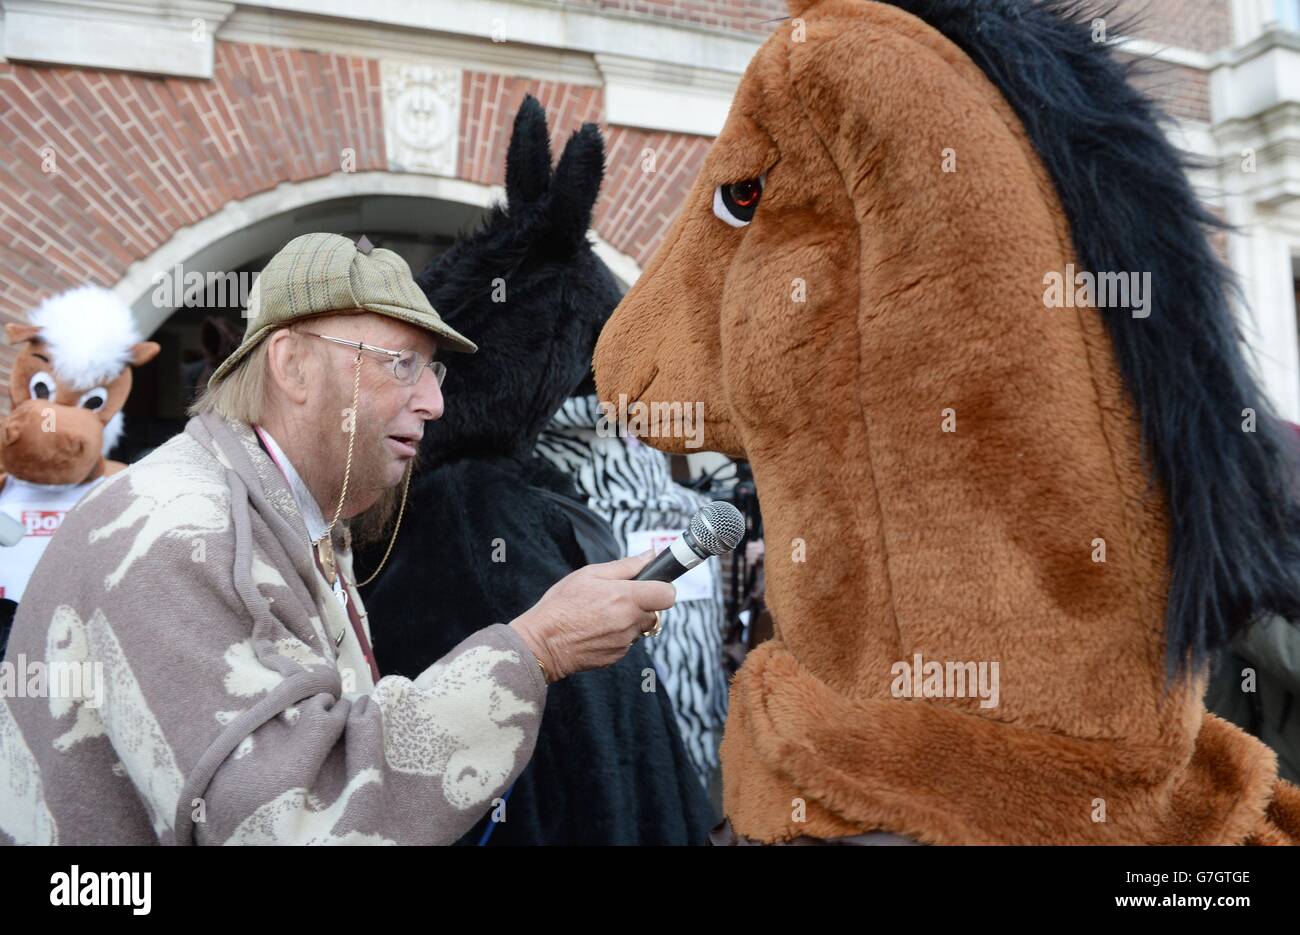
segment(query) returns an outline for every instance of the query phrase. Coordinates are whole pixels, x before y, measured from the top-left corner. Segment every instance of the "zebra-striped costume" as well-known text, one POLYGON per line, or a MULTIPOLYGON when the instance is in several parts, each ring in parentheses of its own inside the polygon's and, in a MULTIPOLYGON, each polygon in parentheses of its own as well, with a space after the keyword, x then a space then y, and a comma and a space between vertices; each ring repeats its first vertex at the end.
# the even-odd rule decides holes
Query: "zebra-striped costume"
MULTIPOLYGON (((570 476, 592 510, 607 520, 626 549, 629 531, 684 528, 692 516, 708 499, 671 481, 668 457, 633 438, 597 435, 601 414, 596 395, 570 397, 542 432, 535 451, 570 476)), ((663 614, 663 630, 657 638, 646 640, 660 680, 671 698, 687 753, 705 785, 718 765, 718 750, 727 709, 728 688, 721 660, 721 645, 725 620, 718 563, 709 561, 713 598, 680 602, 663 614)))

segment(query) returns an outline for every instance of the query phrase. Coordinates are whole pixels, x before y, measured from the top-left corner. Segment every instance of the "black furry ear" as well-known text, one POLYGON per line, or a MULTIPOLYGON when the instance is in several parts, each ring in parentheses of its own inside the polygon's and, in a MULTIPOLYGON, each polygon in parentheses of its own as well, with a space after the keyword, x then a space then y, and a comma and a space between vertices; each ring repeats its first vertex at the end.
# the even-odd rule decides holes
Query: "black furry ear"
POLYGON ((526 95, 515 117, 513 130, 506 157, 506 187, 507 203, 511 208, 540 201, 548 192, 551 176, 551 150, 545 112, 539 101, 531 95, 526 95))
POLYGON ((554 175, 549 213, 553 233, 568 243, 576 244, 582 240, 591 224, 593 209, 603 179, 604 165, 603 137, 595 123, 587 122, 568 140, 554 175))

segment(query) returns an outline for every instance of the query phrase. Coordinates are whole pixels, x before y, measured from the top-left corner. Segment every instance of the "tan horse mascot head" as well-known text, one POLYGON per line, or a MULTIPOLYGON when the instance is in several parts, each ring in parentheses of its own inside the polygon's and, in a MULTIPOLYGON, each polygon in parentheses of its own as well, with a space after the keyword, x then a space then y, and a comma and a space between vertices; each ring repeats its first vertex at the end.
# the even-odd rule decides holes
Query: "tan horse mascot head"
POLYGON ((0 425, 0 470, 31 483, 50 485, 79 484, 122 469, 123 465, 105 459, 123 430, 122 408, 132 387, 132 367, 143 365, 159 353, 158 343, 140 340, 130 310, 108 290, 87 285, 51 298, 30 314, 28 322, 5 324, 8 343, 26 345, 13 366, 10 381, 11 413, 0 425))
MULTIPOLYGON (((1213 221, 1194 196, 1152 106, 1077 9, 1027 0, 790 0, 791 15, 757 52, 676 223, 601 335, 595 363, 601 400, 613 405, 704 403, 704 447, 751 460, 765 517, 768 591, 777 637, 753 651, 734 682, 723 750, 725 810, 738 834, 766 842, 887 830, 930 843, 1278 843, 1300 835, 1300 793, 1278 780, 1272 752, 1203 709, 1205 660, 1264 609, 1300 617, 1300 529, 1290 452, 1242 358, 1229 301, 1230 282, 1205 233, 1213 221)), ((681 452, 682 439, 650 439, 681 452)))

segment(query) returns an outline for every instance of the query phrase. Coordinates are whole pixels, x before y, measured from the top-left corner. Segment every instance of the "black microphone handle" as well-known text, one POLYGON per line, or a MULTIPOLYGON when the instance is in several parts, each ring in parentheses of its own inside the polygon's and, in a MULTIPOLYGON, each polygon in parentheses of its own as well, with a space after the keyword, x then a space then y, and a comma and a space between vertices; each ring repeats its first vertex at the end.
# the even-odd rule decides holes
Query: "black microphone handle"
POLYGON ((632 579, 640 581, 649 580, 671 582, 689 570, 678 561, 670 548, 665 548, 640 572, 632 579))

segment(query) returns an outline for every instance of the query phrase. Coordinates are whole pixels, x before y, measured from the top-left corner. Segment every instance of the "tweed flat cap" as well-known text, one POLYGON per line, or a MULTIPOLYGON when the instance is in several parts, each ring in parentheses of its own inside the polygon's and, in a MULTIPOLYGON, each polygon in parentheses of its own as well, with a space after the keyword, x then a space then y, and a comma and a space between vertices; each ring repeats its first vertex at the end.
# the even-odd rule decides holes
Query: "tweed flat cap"
POLYGON ((398 319, 434 334, 440 345, 459 352, 475 353, 478 346, 444 323, 413 278, 406 262, 394 251, 372 248, 365 238, 358 244, 338 234, 314 233, 297 236, 272 257, 249 292, 246 332, 240 346, 212 375, 208 386, 217 386, 269 333, 294 321, 325 313, 364 310, 398 319))

